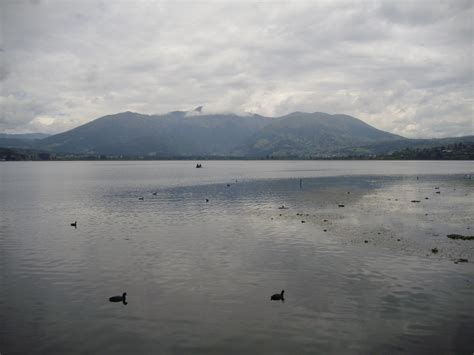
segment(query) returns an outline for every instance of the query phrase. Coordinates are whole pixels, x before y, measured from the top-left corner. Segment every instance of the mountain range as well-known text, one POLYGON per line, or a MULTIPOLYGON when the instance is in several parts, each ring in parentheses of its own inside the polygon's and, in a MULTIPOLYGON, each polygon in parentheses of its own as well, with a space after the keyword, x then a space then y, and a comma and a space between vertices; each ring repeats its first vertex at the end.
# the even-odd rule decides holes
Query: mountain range
POLYGON ((356 118, 344 114, 310 113, 296 112, 280 117, 269 117, 253 114, 241 116, 233 114, 203 114, 200 107, 193 111, 176 111, 161 115, 147 115, 131 112, 126 112, 105 116, 68 131, 50 136, 11 137, 10 135, 0 135, 0 146, 8 148, 27 148, 56 153, 66 153, 80 155, 98 155, 128 157, 141 157, 154 159, 203 157, 212 158, 232 157, 239 158, 319 158, 357 156, 364 157, 381 154, 388 154, 394 151, 407 148, 426 148, 461 142, 466 143, 474 143, 474 136, 438 139, 409 139, 377 129, 356 118))

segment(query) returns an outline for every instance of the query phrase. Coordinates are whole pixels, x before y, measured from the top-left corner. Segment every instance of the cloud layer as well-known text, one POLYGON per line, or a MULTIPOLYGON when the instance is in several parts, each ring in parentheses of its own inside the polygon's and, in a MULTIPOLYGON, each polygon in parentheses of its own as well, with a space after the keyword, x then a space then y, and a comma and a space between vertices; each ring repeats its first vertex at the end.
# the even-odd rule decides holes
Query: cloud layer
POLYGON ((272 2, 232 2, 224 1, 192 2, 20 1, 1 2, 0 132, 61 132, 104 115, 128 110, 144 113, 160 113, 203 105, 206 112, 251 112, 275 117, 295 111, 344 113, 357 117, 378 128, 409 137, 439 137, 474 134, 473 111, 473 5, 471 1, 322 2, 272 2))

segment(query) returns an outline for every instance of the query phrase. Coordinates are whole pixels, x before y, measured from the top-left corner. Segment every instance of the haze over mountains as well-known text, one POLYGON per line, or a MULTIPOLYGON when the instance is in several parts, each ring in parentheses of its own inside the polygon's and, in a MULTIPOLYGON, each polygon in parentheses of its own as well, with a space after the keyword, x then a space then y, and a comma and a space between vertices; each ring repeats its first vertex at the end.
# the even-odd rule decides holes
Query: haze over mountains
POLYGON ((354 117, 341 114, 332 115, 320 112, 310 113, 296 112, 280 117, 273 118, 256 115, 239 116, 234 114, 203 114, 200 107, 193 111, 176 111, 161 115, 147 115, 130 112, 126 112, 105 116, 66 132, 43 138, 29 141, 0 136, 0 146, 9 147, 23 147, 58 153, 62 153, 133 157, 159 158, 214 157, 273 158, 303 158, 365 156, 388 153, 392 151, 408 147, 428 147, 459 142, 474 142, 474 136, 467 137, 438 139, 409 139, 379 130, 354 117))

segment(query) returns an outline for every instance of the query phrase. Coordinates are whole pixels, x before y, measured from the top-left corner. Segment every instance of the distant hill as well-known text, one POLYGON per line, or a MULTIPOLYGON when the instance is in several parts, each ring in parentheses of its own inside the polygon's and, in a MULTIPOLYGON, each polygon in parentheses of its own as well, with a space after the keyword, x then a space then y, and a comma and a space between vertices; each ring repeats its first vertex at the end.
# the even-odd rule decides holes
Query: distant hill
POLYGON ((161 115, 147 115, 130 112, 126 112, 105 116, 66 132, 40 139, 13 139, 0 137, 0 146, 11 148, 20 148, 80 157, 105 156, 109 158, 118 158, 122 157, 152 159, 185 158, 199 157, 206 158, 266 158, 289 159, 365 157, 372 157, 376 155, 386 155, 403 149, 430 148, 435 146, 474 141, 474 137, 447 138, 442 140, 430 139, 409 139, 377 129, 354 117, 340 114, 332 115, 318 112, 312 113, 297 112, 280 117, 273 118, 256 115, 217 114, 213 115, 203 114, 201 107, 191 112, 176 111, 161 115), (8 141, 9 145, 2 144, 2 139, 8 141))
POLYGON ((0 139, 18 139, 27 140, 42 139, 47 137, 51 135, 48 134, 42 133, 38 133, 18 134, 10 134, 0 133, 0 139))
MULTIPOLYGON (((400 160, 474 160, 474 136, 470 141, 468 139, 466 143, 462 142, 444 145, 440 145, 432 147, 419 148, 407 148, 397 151, 381 158, 387 159, 400 160)), ((445 143, 449 142, 448 139, 445 143)))
POLYGON ((50 135, 42 133, 22 134, 8 134, 0 133, 0 147, 17 148, 27 148, 35 146, 36 141, 50 136, 50 135))
POLYGON ((128 112, 103 117, 69 131, 42 140, 39 147, 59 152, 107 154, 112 155, 143 155, 160 157, 177 156, 221 156, 232 155, 236 147, 240 145, 250 136, 267 124, 270 119, 257 116, 240 117, 235 115, 210 115, 188 116, 183 112, 176 111, 165 115, 155 115, 151 116, 128 112))
POLYGON ((272 156, 277 157, 307 157, 336 152, 342 148, 406 139, 377 129, 353 117, 342 115, 331 115, 323 113, 294 113, 283 117, 271 118, 258 115, 240 116, 229 114, 208 115, 198 114, 189 115, 185 112, 176 111, 165 115, 145 115, 128 112, 103 117, 67 132, 46 138, 41 141, 39 147, 50 151, 84 154, 129 155, 140 155, 161 157, 212 156, 216 157, 225 156, 260 157, 272 156))
POLYGON ((384 144, 388 142, 408 140, 403 137, 379 130, 354 117, 343 115, 332 115, 324 113, 304 113, 296 112, 273 120, 261 130, 257 132, 247 141, 245 155, 253 156, 296 157, 311 157, 325 155, 337 154, 343 149, 353 149, 360 146, 371 144, 384 144))

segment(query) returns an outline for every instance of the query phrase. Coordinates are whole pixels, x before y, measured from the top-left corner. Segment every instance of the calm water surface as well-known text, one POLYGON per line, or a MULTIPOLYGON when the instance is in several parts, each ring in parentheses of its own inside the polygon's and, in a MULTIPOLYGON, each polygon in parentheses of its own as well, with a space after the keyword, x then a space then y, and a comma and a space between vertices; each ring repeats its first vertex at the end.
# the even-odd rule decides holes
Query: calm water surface
POLYGON ((436 257, 408 249, 392 247, 390 243, 347 243, 348 238, 366 228, 374 222, 406 235, 407 245, 415 245, 436 227, 442 234, 444 226, 474 229, 472 207, 474 184, 465 174, 474 174, 473 162, 204 162, 202 169, 194 169, 194 162, 0 162, 0 354, 63 354, 68 353, 101 354, 200 354, 247 353, 255 354, 324 353, 472 353, 474 349, 474 262, 454 264, 451 257, 473 255, 473 241, 447 241, 444 234, 433 239, 442 250, 436 257), (415 192, 428 197, 424 206, 437 216, 428 224, 414 207, 388 207, 381 202, 396 193, 409 201, 415 192), (345 209, 329 209, 328 205, 340 203, 337 190, 354 190, 345 209), (317 222, 324 213, 336 221, 331 231, 325 233, 317 222), (109 303, 108 297, 128 292, 128 305, 109 303), (270 295, 285 288, 285 302, 270 302, 270 295), (373 221, 359 213, 374 208, 373 221), (295 212, 309 212, 304 225, 295 212), (441 194, 435 195, 431 187, 441 185, 441 194), (442 254, 448 248, 453 255, 442 254), (76 220, 78 228, 69 226, 76 220), (277 210, 285 204, 288 210, 277 210), (303 190, 298 186, 303 177, 303 190))

